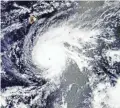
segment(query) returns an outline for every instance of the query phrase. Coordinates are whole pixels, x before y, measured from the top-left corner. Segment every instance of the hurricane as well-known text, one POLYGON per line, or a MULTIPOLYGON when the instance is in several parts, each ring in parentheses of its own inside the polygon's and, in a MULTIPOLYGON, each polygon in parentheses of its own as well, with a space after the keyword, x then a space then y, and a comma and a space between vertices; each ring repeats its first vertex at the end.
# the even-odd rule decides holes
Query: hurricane
POLYGON ((8 1, 3 0, 1 3, 1 86, 0 107, 3 108, 120 108, 120 104, 119 100, 120 94, 120 25, 120 1, 51 1, 8 1))

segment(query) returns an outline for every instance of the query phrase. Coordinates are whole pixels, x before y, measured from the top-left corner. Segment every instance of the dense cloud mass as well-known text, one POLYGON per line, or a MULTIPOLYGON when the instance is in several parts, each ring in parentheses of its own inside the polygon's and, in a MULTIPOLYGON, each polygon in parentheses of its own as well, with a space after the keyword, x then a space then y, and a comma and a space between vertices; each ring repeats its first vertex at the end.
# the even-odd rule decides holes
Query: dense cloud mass
POLYGON ((1 101, 0 108, 120 108, 119 98, 120 96, 119 90, 120 91, 120 1, 12 1, 6 0, 8 1, 1 1, 1 101))

